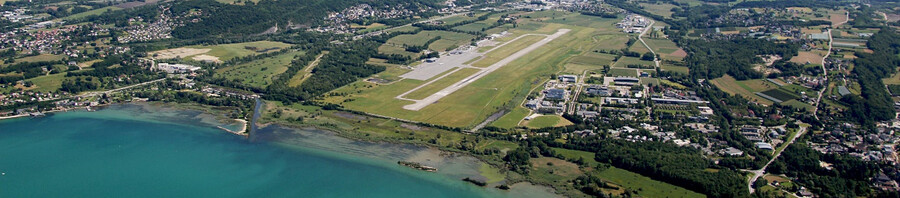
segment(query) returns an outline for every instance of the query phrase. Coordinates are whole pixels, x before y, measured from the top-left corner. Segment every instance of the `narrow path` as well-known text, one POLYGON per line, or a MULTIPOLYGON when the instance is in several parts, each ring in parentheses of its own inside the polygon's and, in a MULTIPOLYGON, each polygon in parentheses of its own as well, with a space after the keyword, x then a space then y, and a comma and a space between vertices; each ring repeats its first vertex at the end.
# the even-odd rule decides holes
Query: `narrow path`
POLYGON ((639 34, 638 38, 641 43, 654 55, 653 63, 654 62, 656 67, 659 68, 659 66, 660 68, 659 61, 657 58, 658 55, 655 52, 643 39, 642 36, 651 30, 652 27, 655 22, 656 21, 651 21, 651 23, 639 34))
POLYGON ((321 59, 324 55, 328 54, 328 51, 322 51, 318 56, 303 69, 303 72, 305 72, 304 76, 295 84, 290 82, 289 86, 293 87, 301 85, 307 79, 312 76, 312 71, 319 63, 321 59))
POLYGON ((131 85, 124 87, 119 88, 105 91, 95 92, 90 92, 79 95, 79 97, 90 97, 104 94, 108 94, 128 89, 153 83, 159 82, 164 80, 167 78, 162 78, 160 79, 159 79, 142 83, 131 85))
POLYGON ((837 27, 849 21, 849 12, 846 12, 847 17, 846 17, 845 21, 835 24, 826 31, 829 37, 828 45, 828 49, 826 55, 822 59, 822 69, 825 85, 818 93, 817 99, 813 102, 815 103, 814 108, 813 114, 815 119, 819 120, 817 113, 819 109, 821 102, 820 102, 824 94, 824 91, 826 91, 828 86, 828 78, 827 69, 825 66, 826 60, 832 52, 833 36, 831 32, 834 27, 837 27))

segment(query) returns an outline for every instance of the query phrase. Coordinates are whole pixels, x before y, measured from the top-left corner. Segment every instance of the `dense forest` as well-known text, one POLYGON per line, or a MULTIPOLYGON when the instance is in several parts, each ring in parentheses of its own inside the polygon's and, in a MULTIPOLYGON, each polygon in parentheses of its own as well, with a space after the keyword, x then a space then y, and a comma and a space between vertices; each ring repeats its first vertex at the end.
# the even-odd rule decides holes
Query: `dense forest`
POLYGON ((222 4, 212 0, 197 0, 193 1, 180 1, 174 4, 172 10, 174 14, 182 10, 201 9, 205 12, 197 23, 188 23, 182 27, 174 29, 173 36, 184 39, 199 38, 211 36, 228 36, 257 34, 277 25, 281 28, 285 28, 289 23, 309 26, 321 23, 321 19, 329 12, 336 12, 352 6, 364 3, 376 7, 403 5, 408 8, 415 9, 422 7, 437 7, 441 1, 433 0, 419 0, 411 1, 389 0, 385 1, 365 0, 283 0, 279 1, 271 0, 262 0, 252 5, 238 5, 222 4))
POLYGON ((861 87, 861 96, 849 95, 841 99, 844 102, 849 104, 848 118, 856 118, 861 123, 870 125, 877 121, 888 120, 894 118, 894 113, 893 102, 884 85, 881 79, 887 77, 896 72, 897 66, 900 66, 900 58, 896 55, 900 53, 900 35, 894 29, 884 29, 869 38, 868 47, 874 53, 855 53, 859 57, 853 61, 855 65, 853 72, 856 75, 861 87))
POLYGON ((712 197, 746 197, 748 193, 744 184, 744 176, 738 172, 728 169, 719 169, 715 171, 709 171, 710 168, 716 168, 713 163, 699 154, 697 150, 691 148, 679 147, 672 144, 653 142, 632 143, 621 140, 608 140, 599 144, 599 149, 596 154, 596 161, 608 163, 620 168, 639 173, 669 183, 706 194, 712 197))
POLYGON ((789 60, 798 53, 799 45, 794 43, 776 43, 764 40, 752 39, 720 40, 697 40, 679 39, 683 44, 684 49, 689 55, 684 60, 690 68, 691 75, 700 79, 712 79, 720 77, 727 74, 739 80, 762 78, 763 74, 753 69, 752 65, 762 63, 762 59, 757 56, 762 55, 777 55, 782 57, 782 60, 789 60))

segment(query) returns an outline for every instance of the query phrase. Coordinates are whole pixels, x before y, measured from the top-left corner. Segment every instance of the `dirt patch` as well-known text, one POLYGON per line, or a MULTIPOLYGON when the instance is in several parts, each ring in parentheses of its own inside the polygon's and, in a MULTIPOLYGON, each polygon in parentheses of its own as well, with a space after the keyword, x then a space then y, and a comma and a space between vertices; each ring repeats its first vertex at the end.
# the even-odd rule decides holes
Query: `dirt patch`
POLYGON ((402 126, 400 127, 402 127, 415 131, 420 131, 424 128, 414 125, 412 125, 404 123, 400 125, 402 126))
POLYGON ((687 56, 686 50, 685 52, 683 49, 678 49, 677 51, 673 52, 670 54, 668 55, 675 57, 683 58, 687 56))
POLYGON ((150 52, 151 56, 157 59, 165 59, 182 58, 195 55, 206 53, 212 49, 205 49, 183 48, 174 48, 176 49, 160 50, 162 51, 150 52))
POLYGON ((844 12, 840 13, 832 13, 830 14, 830 18, 829 20, 833 25, 841 23, 848 19, 844 12))
POLYGON ((210 62, 221 63, 220 59, 218 57, 209 55, 202 54, 192 57, 193 61, 194 60, 206 62, 210 62))
POLYGON ((813 52, 804 51, 800 51, 797 56, 792 57, 790 61, 799 64, 822 64, 822 56, 813 52))

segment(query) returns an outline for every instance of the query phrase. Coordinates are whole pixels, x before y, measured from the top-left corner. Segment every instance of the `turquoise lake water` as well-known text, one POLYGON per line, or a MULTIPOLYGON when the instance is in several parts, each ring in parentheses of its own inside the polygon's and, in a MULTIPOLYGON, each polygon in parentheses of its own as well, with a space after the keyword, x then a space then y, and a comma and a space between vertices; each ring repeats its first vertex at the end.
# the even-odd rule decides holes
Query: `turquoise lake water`
POLYGON ((0 120, 0 173, 0 197, 492 197, 521 196, 492 189, 479 187, 460 181, 459 177, 468 174, 465 169, 478 163, 460 156, 460 162, 449 160, 435 160, 438 165, 449 170, 460 169, 455 173, 428 173, 396 165, 396 160, 424 155, 423 148, 398 145, 360 142, 339 138, 320 131, 288 132, 283 128, 273 128, 257 141, 249 141, 245 138, 225 133, 196 112, 147 110, 137 105, 117 105, 95 112, 78 112, 58 113, 47 117, 0 120))

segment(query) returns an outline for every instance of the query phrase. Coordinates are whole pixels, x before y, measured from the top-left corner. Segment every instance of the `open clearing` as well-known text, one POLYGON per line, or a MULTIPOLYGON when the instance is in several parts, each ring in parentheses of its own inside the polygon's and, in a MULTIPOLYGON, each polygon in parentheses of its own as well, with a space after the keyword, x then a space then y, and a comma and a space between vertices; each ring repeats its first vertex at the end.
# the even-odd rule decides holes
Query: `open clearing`
POLYGON ((215 76, 218 77, 223 77, 229 80, 237 81, 249 86, 260 88, 264 88, 270 84, 273 78, 280 74, 285 72, 296 55, 300 55, 304 53, 298 51, 286 53, 272 57, 257 60, 229 67, 222 68, 217 70, 215 76))
POLYGON ((797 56, 791 57, 790 61, 801 65, 812 64, 822 65, 822 56, 816 53, 808 51, 800 51, 797 56))
POLYGON ((151 52, 150 55, 156 59, 170 59, 179 58, 196 60, 201 61, 207 60, 210 61, 226 61, 236 57, 242 57, 250 55, 273 52, 289 47, 290 47, 290 44, 280 42, 266 41, 259 41, 255 42, 239 43, 205 46, 192 46, 170 49, 151 52))
POLYGON ((328 54, 328 51, 324 51, 318 55, 317 56, 317 57, 306 66, 302 69, 300 70, 294 75, 292 77, 289 81, 288 86, 292 87, 296 87, 302 84, 302 82, 309 78, 311 75, 312 69, 313 69, 317 66, 321 59, 325 54, 328 54))
POLYGON ((641 197, 706 197, 705 195, 695 192, 670 184, 654 180, 648 177, 632 172, 614 167, 610 167, 605 170, 599 172, 597 176, 630 189, 631 190, 639 190, 638 193, 641 197))
MULTIPOLYGON (((266 41, 257 41, 255 42, 237 43, 206 46, 190 46, 186 48, 203 49, 208 49, 209 51, 202 53, 209 56, 216 57, 222 61, 227 61, 234 58, 264 53, 276 52, 276 51, 290 47, 290 44, 280 42, 266 41)), ((191 56, 181 56, 188 59, 191 56)))
POLYGON ((529 128, 540 128, 555 127, 571 125, 572 123, 564 118, 560 116, 556 115, 543 115, 522 123, 529 128))
POLYGON ((174 59, 187 57, 205 53, 209 52, 212 49, 206 49, 184 48, 173 48, 175 49, 170 49, 152 52, 150 53, 153 58, 160 59, 174 59))
POLYGON ((671 10, 676 7, 675 5, 666 3, 655 4, 647 3, 640 3, 641 7, 642 5, 646 11, 668 18, 673 18, 671 17, 673 13, 671 10))
POLYGON ((773 83, 767 81, 762 79, 758 79, 739 81, 728 75, 711 80, 710 82, 717 87, 730 94, 735 95, 735 94, 740 95, 752 101, 767 105, 775 103, 770 100, 766 99, 755 94, 757 92, 762 92, 774 89, 779 87, 773 83))

